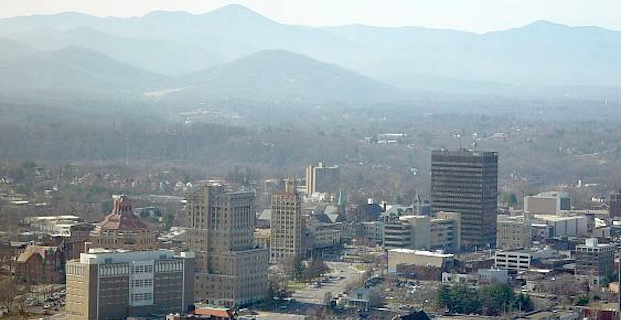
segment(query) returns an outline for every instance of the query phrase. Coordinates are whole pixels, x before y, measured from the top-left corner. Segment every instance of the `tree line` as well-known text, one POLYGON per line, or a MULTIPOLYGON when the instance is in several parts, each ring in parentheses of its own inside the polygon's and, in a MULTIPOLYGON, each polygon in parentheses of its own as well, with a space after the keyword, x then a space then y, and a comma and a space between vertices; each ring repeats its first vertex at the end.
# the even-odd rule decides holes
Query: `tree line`
POLYGON ((534 308, 533 304, 529 296, 521 294, 515 295, 512 289, 509 285, 502 283, 492 283, 494 284, 481 286, 477 288, 473 288, 465 284, 458 284, 450 287, 444 284, 440 286, 437 292, 436 304, 438 308, 445 309, 450 313, 467 314, 478 314, 490 316, 496 316, 513 311, 521 311, 525 312, 530 311, 534 308))

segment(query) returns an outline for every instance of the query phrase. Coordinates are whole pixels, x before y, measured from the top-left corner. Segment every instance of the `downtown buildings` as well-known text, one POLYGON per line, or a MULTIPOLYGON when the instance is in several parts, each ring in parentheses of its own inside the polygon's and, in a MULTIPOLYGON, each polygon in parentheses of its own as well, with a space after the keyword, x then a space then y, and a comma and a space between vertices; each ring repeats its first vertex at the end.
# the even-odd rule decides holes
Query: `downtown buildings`
POLYGON ((461 214, 461 246, 469 250, 486 248, 495 246, 496 242, 497 207, 498 153, 494 152, 482 152, 460 149, 455 151, 443 150, 436 150, 432 151, 431 168, 431 191, 432 211, 437 212, 443 211, 450 212, 457 212, 461 214))
POLYGON ((186 195, 187 202, 186 207, 187 247, 196 254, 195 299, 216 306, 238 307, 264 300, 267 290, 268 251, 264 248, 255 247, 254 241, 255 209, 255 196, 253 192, 228 190, 222 186, 203 185, 186 195))

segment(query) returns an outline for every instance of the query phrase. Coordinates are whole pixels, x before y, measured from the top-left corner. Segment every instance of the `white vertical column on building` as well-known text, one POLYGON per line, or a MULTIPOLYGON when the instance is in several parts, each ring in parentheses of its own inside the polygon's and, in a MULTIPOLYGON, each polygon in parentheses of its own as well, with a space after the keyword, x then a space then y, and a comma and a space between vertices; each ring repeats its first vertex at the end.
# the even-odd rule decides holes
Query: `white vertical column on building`
POLYGON ((129 306, 140 306, 153 305, 154 301, 154 284, 155 262, 154 260, 148 260, 146 261, 132 261, 130 265, 131 269, 129 279, 129 306))

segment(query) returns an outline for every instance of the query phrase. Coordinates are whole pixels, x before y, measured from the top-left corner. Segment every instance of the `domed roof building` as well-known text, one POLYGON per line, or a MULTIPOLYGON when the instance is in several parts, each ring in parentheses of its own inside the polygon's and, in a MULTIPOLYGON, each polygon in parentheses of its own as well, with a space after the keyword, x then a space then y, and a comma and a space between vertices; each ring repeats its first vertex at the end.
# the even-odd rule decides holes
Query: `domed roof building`
POLYGON ((97 224, 95 229, 91 235, 92 247, 110 249, 143 250, 155 249, 157 247, 155 233, 137 216, 133 214, 131 200, 127 197, 122 195, 114 197, 114 202, 113 211, 97 224))

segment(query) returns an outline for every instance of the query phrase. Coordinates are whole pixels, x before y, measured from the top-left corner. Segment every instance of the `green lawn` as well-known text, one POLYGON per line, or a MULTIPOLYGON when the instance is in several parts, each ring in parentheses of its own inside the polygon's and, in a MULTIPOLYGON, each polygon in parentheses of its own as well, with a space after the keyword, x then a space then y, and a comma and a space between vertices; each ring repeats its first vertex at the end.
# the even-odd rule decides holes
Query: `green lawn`
POLYGON ((293 281, 291 281, 287 283, 287 288, 293 290, 298 290, 303 289, 306 287, 306 283, 293 281))

